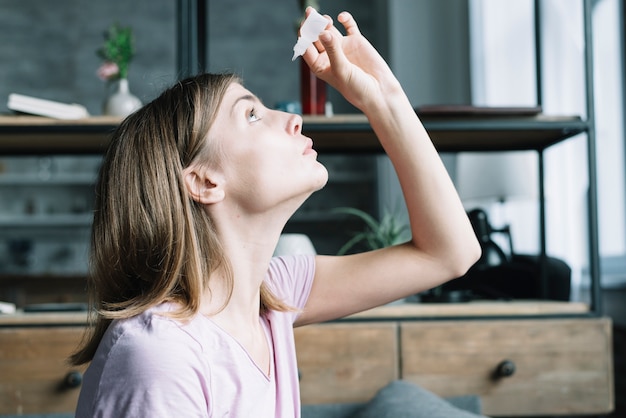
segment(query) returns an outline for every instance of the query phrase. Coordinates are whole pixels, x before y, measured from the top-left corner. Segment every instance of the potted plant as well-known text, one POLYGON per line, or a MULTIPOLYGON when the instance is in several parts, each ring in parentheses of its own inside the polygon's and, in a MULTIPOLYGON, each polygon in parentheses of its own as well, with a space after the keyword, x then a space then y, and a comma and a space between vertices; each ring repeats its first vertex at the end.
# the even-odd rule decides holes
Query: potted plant
POLYGON ((113 93, 107 98, 103 106, 103 113, 108 115, 125 117, 139 108, 142 104, 140 100, 130 92, 128 81, 128 73, 130 64, 135 54, 134 37, 131 27, 123 27, 116 23, 109 27, 104 34, 105 43, 95 52, 103 61, 97 72, 98 77, 104 81, 112 82, 116 82, 116 88, 113 93))
POLYGON ((405 242, 410 239, 411 235, 409 225, 400 221, 397 211, 392 212, 385 211, 381 219, 377 220, 373 216, 362 210, 350 207, 341 207, 334 209, 334 212, 358 217, 365 224, 364 229, 358 232, 339 249, 338 255, 344 255, 358 244, 363 244, 368 249, 373 250, 387 247, 405 242))

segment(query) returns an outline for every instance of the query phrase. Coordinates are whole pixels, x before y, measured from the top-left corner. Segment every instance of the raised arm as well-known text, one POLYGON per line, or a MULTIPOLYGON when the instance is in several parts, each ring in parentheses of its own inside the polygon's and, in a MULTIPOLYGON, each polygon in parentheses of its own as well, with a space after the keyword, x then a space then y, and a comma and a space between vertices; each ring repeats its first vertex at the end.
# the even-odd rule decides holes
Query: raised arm
POLYGON ((386 63, 368 41, 361 35, 354 19, 349 13, 343 12, 337 18, 347 31, 345 37, 333 26, 321 34, 319 42, 307 50, 303 57, 315 73, 334 87, 350 102, 365 114, 396 170, 408 210, 412 239, 405 244, 371 252, 340 257, 332 256, 317 256, 316 261, 316 273, 310 297, 297 325, 332 319, 367 309, 420 292, 462 275, 476 262, 480 253, 480 247, 456 191, 436 150, 399 83, 386 63))

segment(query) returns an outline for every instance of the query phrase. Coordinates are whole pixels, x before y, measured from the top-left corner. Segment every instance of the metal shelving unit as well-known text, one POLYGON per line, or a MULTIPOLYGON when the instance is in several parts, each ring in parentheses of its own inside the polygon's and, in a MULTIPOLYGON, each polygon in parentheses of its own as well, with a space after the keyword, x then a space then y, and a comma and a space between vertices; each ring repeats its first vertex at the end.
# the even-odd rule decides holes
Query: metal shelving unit
MULTIPOLYGON (((436 147, 442 152, 479 151, 505 151, 534 150, 538 152, 540 161, 540 197, 544 196, 543 180, 544 168, 543 154, 546 149, 579 134, 585 134, 587 140, 589 181, 588 224, 589 250, 589 269, 591 277, 591 310, 595 313, 601 313, 599 253, 598 243, 594 108, 593 101, 593 55, 591 37, 591 0, 583 0, 585 21, 584 25, 587 110, 584 118, 577 116, 548 116, 544 115, 524 116, 470 116, 422 115, 422 120, 436 147)), ((110 134, 120 122, 118 118, 104 117, 94 117, 77 121, 62 121, 30 116, 0 117, 0 155, 30 155, 53 154, 85 155, 102 153, 106 147, 110 134)), ((321 153, 381 153, 381 148, 366 118, 362 115, 338 115, 331 118, 320 116, 304 116, 304 133, 313 139, 317 150, 321 153)), ((193 38, 202 35, 193 31, 198 27, 206 28, 206 22, 199 22, 190 26, 183 26, 181 30, 186 31, 184 61, 202 67, 201 60, 206 47, 203 40, 193 38)), ((188 1, 180 0, 181 16, 192 16, 202 21, 203 12, 198 14, 189 8, 199 7, 204 1, 188 1)), ((540 204, 541 254, 545 256, 545 208, 540 204)), ((540 32, 537 24, 537 60, 539 69, 541 63, 540 32)), ((540 71, 538 71, 537 95, 540 107, 542 97, 540 71)), ((537 23, 540 21, 540 1, 536 0, 537 23)))

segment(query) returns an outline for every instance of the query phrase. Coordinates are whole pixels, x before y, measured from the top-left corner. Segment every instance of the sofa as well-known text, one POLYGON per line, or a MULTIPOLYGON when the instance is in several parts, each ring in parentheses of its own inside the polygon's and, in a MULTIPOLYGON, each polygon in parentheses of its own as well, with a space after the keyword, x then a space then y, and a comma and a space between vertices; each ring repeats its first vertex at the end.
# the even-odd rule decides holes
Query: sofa
POLYGON ((471 395, 448 398, 444 399, 408 381, 397 380, 390 383, 378 391, 370 401, 362 403, 326 404, 308 405, 302 405, 302 418, 473 418, 482 417, 481 412, 482 407, 480 397, 471 395))

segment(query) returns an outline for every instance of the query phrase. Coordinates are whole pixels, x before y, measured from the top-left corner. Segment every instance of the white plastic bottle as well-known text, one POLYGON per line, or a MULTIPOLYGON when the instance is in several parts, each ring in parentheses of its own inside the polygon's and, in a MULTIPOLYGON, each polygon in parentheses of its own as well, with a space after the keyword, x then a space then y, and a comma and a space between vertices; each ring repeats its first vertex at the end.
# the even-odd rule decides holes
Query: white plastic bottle
POLYGON ((293 61, 299 56, 303 55, 306 50, 311 44, 317 40, 321 32, 325 29, 328 24, 328 20, 321 15, 317 11, 313 10, 306 19, 300 29, 300 35, 293 49, 294 53, 292 60, 293 61))

